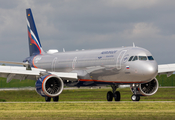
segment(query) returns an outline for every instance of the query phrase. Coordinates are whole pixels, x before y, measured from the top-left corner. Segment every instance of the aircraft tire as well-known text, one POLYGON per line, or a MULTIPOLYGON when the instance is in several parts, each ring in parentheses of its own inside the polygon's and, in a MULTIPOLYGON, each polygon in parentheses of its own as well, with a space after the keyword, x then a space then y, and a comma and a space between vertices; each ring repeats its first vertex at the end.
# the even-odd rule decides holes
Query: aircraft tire
POLYGON ((59 96, 55 96, 57 97, 53 97, 53 101, 56 102, 60 101, 59 100, 59 96))
POLYGON ((131 100, 134 101, 140 101, 140 96, 134 94, 131 96, 131 100))
POLYGON ((121 95, 120 97, 120 93, 121 92, 117 91, 114 93, 114 97, 115 101, 120 101, 121 95))
POLYGON ((110 91, 108 91, 107 96, 107 101, 112 101, 113 99, 113 93, 110 91))
POLYGON ((45 101, 48 102, 52 101, 51 100, 51 97, 45 97, 45 101))

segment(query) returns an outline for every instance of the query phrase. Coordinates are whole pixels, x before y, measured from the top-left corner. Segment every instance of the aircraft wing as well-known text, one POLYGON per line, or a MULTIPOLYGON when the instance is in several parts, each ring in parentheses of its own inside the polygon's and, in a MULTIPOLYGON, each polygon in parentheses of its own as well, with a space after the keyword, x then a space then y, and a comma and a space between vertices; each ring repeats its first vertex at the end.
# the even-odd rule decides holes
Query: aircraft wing
POLYGON ((167 77, 170 77, 173 73, 174 71, 175 73, 175 64, 161 64, 163 65, 158 65, 158 72, 159 76, 161 74, 167 74, 167 77))
POLYGON ((17 79, 24 80, 26 79, 37 80, 41 75, 46 74, 50 74, 48 73, 56 75, 61 78, 65 79, 69 79, 73 80, 77 79, 77 73, 73 73, 59 72, 47 72, 46 70, 42 69, 35 68, 31 68, 31 70, 26 70, 26 67, 14 66, 0 66, 0 77, 4 77, 7 78, 7 83, 11 81, 13 79, 17 79))

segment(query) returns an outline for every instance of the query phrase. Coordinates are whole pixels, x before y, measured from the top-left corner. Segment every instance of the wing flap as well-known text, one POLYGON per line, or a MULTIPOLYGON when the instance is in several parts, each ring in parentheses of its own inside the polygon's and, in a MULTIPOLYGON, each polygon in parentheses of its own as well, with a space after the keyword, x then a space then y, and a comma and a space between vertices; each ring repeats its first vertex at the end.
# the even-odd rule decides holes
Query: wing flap
POLYGON ((7 83, 11 81, 13 79, 21 79, 19 80, 29 79, 36 80, 36 77, 37 79, 40 75, 41 70, 43 72, 44 72, 47 70, 41 69, 32 68, 32 70, 26 70, 26 69, 25 67, 11 66, 0 66, 0 77, 4 77, 7 78, 7 83))
POLYGON ((53 74, 65 80, 69 80, 73 81, 78 79, 77 74, 78 73, 73 73, 57 72, 47 72, 47 71, 43 69, 33 68, 30 70, 26 70, 26 68, 25 67, 11 66, 0 66, 0 77, 8 78, 7 79, 7 83, 11 81, 13 79, 18 79, 23 80, 27 79, 36 80, 43 74, 41 73, 53 74))
POLYGON ((48 72, 55 75, 64 79, 67 79, 73 81, 73 80, 77 80, 78 79, 77 75, 78 77, 77 73, 73 73, 59 72, 48 72))

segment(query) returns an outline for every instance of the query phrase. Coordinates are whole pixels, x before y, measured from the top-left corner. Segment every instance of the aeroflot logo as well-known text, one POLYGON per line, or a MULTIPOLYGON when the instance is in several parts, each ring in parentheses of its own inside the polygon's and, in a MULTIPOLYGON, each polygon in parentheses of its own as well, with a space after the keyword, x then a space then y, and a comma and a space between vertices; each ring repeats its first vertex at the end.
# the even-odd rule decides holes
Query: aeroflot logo
POLYGON ((114 54, 118 51, 116 50, 112 51, 104 51, 100 53, 102 54, 114 54))

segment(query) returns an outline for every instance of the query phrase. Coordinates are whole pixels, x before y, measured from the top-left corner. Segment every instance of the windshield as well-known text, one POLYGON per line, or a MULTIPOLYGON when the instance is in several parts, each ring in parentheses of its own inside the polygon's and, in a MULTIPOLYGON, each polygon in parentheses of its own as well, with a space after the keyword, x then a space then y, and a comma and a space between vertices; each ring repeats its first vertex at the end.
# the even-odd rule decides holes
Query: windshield
POLYGON ((147 60, 147 57, 145 56, 139 56, 139 60, 147 60))
POLYGON ((129 60, 127 61, 131 61, 134 56, 131 56, 129 60))
POLYGON ((148 56, 148 60, 153 60, 155 59, 151 56, 148 56))
POLYGON ((138 60, 138 58, 139 57, 135 56, 132 61, 138 60))
POLYGON ((128 61, 134 61, 138 60, 145 61, 150 60, 151 61, 155 59, 151 56, 131 56, 128 61))

